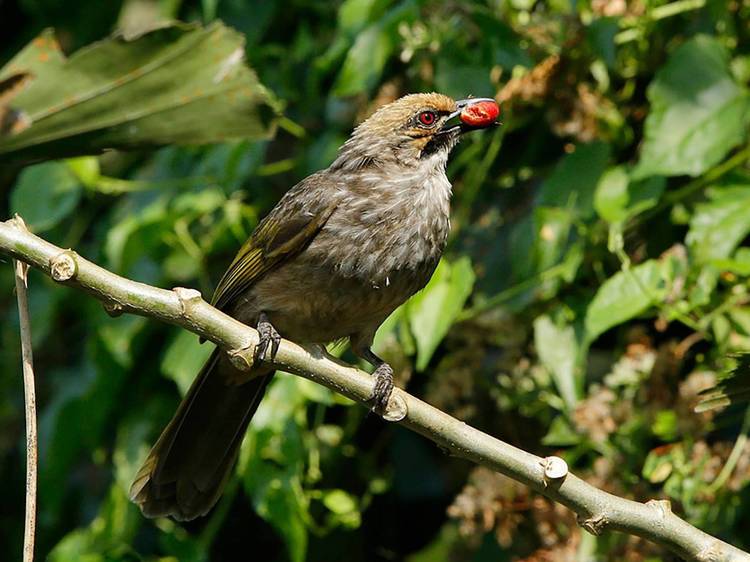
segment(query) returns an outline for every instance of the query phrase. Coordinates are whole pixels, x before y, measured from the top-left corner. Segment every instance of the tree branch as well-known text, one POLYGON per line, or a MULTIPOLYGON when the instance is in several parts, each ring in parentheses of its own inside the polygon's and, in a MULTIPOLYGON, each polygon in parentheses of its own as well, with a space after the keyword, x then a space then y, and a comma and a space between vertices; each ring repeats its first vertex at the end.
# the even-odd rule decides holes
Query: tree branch
MULTIPOLYGON (((540 458, 475 429, 399 389, 395 389, 384 418, 397 422, 435 442, 443 449, 504 474, 530 487, 545 496, 566 506, 578 514, 579 525, 596 536, 606 530, 614 530, 642 537, 666 548, 684 558, 700 562, 729 561, 750 562, 750 555, 692 526, 672 513, 669 502, 652 500, 644 504, 620 498, 592 486, 569 472, 563 460, 556 457, 540 458)), ((217 344, 227 350, 234 364, 241 368, 249 368, 258 339, 257 332, 209 305, 196 290, 176 288, 171 291, 156 288, 120 277, 82 258, 72 251, 59 248, 28 232, 20 221, 10 220, 0 224, 0 251, 40 269, 59 282, 80 288, 98 298, 110 314, 134 313, 181 326, 217 344)), ((274 364, 279 368, 314 381, 361 403, 367 404, 373 390, 373 380, 367 373, 337 361, 316 347, 303 347, 285 340, 280 345, 274 364)))
MULTIPOLYGON (((22 353, 22 364, 25 405, 26 439, 26 485, 25 518, 23 555, 23 562, 32 562, 34 557, 35 532, 36 528, 38 465, 38 454, 35 386, 33 366, 33 358, 31 332, 27 296, 27 273, 29 267, 24 261, 14 261, 15 283, 19 315, 20 334, 22 353)), ((25 231, 25 225, 20 217, 16 217, 15 224, 25 231)))

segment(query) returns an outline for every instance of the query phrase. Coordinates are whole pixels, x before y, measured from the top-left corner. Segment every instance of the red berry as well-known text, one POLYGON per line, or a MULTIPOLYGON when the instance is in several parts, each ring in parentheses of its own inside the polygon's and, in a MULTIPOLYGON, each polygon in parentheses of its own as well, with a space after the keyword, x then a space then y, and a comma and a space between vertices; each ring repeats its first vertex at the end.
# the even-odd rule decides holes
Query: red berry
POLYGON ((460 113, 460 120, 465 124, 474 127, 488 126, 494 123, 500 112, 500 109, 497 103, 493 101, 481 101, 469 105, 460 113))

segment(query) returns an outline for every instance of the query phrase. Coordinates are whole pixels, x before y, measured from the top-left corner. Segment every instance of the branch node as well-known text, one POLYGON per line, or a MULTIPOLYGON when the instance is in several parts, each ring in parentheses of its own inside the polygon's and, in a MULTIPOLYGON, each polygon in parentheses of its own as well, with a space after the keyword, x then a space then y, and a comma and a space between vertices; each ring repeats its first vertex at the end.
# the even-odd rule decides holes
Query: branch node
POLYGON ((182 315, 185 316, 192 306, 202 300, 202 296, 200 292, 194 289, 181 287, 176 287, 172 289, 179 299, 181 308, 182 315))
POLYGON ((653 499, 646 502, 647 506, 657 511, 657 512, 662 519, 668 515, 672 512, 671 503, 669 500, 659 500, 653 499))
POLYGON ((543 459, 540 462, 544 470, 544 476, 543 480, 545 488, 552 483, 559 485, 563 479, 568 475, 568 466, 565 460, 556 456, 551 456, 543 459))
POLYGON ((227 351, 227 355, 233 367, 243 372, 251 370, 255 362, 254 359, 253 346, 249 345, 242 348, 235 349, 227 351))
POLYGON ((408 410, 406 402, 403 396, 396 390, 391 396, 386 407, 386 409, 382 416, 384 420, 392 422, 397 422, 402 420, 406 417, 408 410))
POLYGON ((78 267, 75 252, 69 249, 64 251, 50 259, 49 265, 50 271, 50 276, 57 282, 63 282, 68 281, 76 276, 78 267))
POLYGON ((605 528, 609 523, 609 521, 605 515, 598 515, 583 519, 580 515, 577 520, 579 525, 585 530, 595 536, 601 535, 605 528))
POLYGON ((699 552, 698 552, 695 559, 699 562, 720 562, 726 559, 726 553, 718 541, 713 541, 699 552))
POLYGON ((13 226, 21 230, 28 232, 28 228, 25 223, 23 219, 20 215, 16 213, 13 218, 9 222, 13 224, 13 226))
POLYGON ((102 304, 105 311, 110 317, 117 317, 123 314, 125 310, 122 304, 114 301, 104 301, 102 304))

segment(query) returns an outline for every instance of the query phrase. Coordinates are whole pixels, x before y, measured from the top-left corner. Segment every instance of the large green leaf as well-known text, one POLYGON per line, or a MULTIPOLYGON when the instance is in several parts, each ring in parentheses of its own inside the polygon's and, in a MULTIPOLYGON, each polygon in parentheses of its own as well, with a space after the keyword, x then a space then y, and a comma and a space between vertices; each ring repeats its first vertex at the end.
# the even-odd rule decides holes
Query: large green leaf
POLYGON ((66 165, 60 162, 47 162, 25 169, 21 174, 11 194, 11 210, 23 217, 28 227, 35 232, 42 232, 53 227, 68 216, 75 208, 80 198, 82 191, 82 185, 66 165))
MULTIPOLYGON (((416 6, 410 2, 406 2, 388 12, 379 20, 373 23, 359 34, 346 56, 333 88, 333 93, 338 96, 347 96, 357 94, 370 89, 376 84, 381 75, 386 64, 399 44, 398 26, 410 21, 416 17, 416 6)), ((348 11, 340 16, 348 18, 352 16, 352 20, 361 21, 363 13, 357 19, 353 17, 354 5, 352 11, 348 11)), ((368 13, 371 11, 366 2, 358 8, 368 13)), ((355 25, 355 21, 350 21, 351 25, 355 25)))
POLYGON ((175 381, 181 393, 185 395, 202 366, 208 359, 215 347, 209 343, 201 344, 199 338, 187 330, 180 330, 167 348, 161 363, 161 369, 164 374, 175 381))
POLYGON ((49 30, 33 41, 0 71, 0 79, 22 71, 30 72, 34 77, 26 88, 13 98, 13 107, 25 114, 32 125, 18 133, 0 137, 0 161, 48 159, 72 155, 96 153, 108 148, 128 148, 176 143, 191 144, 215 142, 236 138, 261 138, 269 135, 278 105, 244 62, 244 41, 240 34, 218 23, 204 28, 185 24, 172 24, 133 38, 118 35, 93 44, 76 52, 67 60, 49 30))
POLYGON ((417 345, 417 369, 422 370, 426 367, 436 348, 445 336, 464 305, 473 288, 475 277, 469 258, 464 257, 452 264, 442 260, 428 285, 407 304, 409 325, 417 345))
POLYGON ((715 188, 709 191, 710 201, 696 206, 696 210, 690 222, 690 228, 687 235, 686 240, 695 259, 700 263, 704 263, 729 257, 734 248, 750 233, 750 185, 734 185, 720 188, 715 188))
POLYGON ((721 160, 728 152, 745 138, 750 104, 747 90, 736 83, 730 72, 727 53, 717 40, 704 36, 696 36, 676 50, 648 88, 648 97, 651 103, 651 110, 645 124, 645 137, 640 160, 633 175, 638 178, 654 175, 699 175, 721 160))
POLYGON ((557 325, 550 317, 545 315, 537 318, 534 322, 534 340, 537 353, 542 363, 551 374, 560 395, 563 399, 568 409, 572 411, 577 403, 580 385, 577 379, 576 366, 578 354, 578 345, 574 327, 570 325, 557 325))
POLYGON ((665 293, 666 285, 660 263, 655 260, 649 260, 639 265, 617 273, 607 280, 599 289, 587 309, 585 319, 586 342, 592 342, 601 334, 610 328, 631 319, 644 312, 651 306, 662 299, 665 293))
POLYGON ((393 40, 389 32, 379 24, 374 24, 360 34, 349 52, 336 82, 334 92, 340 96, 352 95, 372 87, 379 77, 394 47, 393 40))

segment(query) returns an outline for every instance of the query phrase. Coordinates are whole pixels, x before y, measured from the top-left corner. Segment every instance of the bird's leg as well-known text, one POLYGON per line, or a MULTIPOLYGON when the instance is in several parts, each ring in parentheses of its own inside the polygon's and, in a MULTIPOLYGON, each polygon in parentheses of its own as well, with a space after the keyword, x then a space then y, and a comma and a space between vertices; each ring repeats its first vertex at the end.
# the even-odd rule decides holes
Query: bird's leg
POLYGON ((373 374, 376 380, 371 399, 374 403, 373 409, 377 412, 384 412, 394 387, 393 376, 393 370, 391 366, 372 352, 368 346, 358 352, 359 355, 376 368, 373 374))
POLYGON ((265 312, 261 312, 258 318, 257 329, 259 336, 259 341, 255 351, 255 359, 263 361, 273 361, 276 355, 282 338, 270 322, 265 312))

